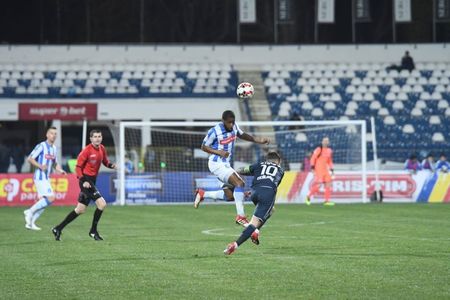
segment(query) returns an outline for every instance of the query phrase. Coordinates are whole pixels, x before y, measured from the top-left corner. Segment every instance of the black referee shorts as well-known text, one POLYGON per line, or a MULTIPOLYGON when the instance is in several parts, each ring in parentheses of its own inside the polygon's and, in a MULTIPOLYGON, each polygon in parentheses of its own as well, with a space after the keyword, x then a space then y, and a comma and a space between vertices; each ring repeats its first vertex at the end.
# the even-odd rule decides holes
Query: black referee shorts
POLYGON ((102 196, 95 185, 96 181, 96 178, 87 178, 87 180, 80 180, 79 183, 80 189, 80 193, 78 198, 78 202, 88 206, 91 200, 95 202, 98 199, 102 197, 102 196), (86 188, 82 186, 85 181, 89 182, 91 186, 90 188, 86 188))

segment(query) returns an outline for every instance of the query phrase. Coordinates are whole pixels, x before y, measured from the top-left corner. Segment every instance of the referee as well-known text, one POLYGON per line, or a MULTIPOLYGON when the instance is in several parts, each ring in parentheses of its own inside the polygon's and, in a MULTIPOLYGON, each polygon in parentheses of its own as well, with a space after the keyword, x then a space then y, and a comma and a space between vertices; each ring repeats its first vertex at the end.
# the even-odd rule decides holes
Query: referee
POLYGON ((106 206, 106 202, 105 200, 97 189, 95 185, 100 166, 102 164, 111 169, 117 169, 115 164, 112 164, 109 160, 105 148, 102 144, 102 134, 100 130, 95 129, 90 131, 90 139, 91 143, 82 150, 79 155, 77 160, 76 169, 77 178, 79 179, 80 192, 77 205, 75 209, 69 213, 61 223, 53 228, 52 231, 56 241, 60 241, 62 232, 65 226, 66 226, 80 215, 85 212, 88 205, 91 200, 95 201, 97 207, 94 213, 92 225, 88 235, 96 241, 100 241, 104 239, 99 235, 97 228, 98 223, 106 206))

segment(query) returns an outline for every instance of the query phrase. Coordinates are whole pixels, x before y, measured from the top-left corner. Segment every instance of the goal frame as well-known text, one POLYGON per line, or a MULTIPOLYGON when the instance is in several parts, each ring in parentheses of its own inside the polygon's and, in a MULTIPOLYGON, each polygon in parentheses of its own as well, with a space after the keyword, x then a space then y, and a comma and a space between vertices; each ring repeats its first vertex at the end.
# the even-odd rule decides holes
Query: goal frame
MULTIPOLYGON (((362 202, 367 204, 367 195, 366 191, 367 187, 367 142, 366 138, 367 130, 366 120, 323 120, 321 121, 248 121, 236 122, 241 126, 249 126, 253 127, 264 126, 294 126, 299 125, 310 126, 334 126, 357 125, 361 126, 361 163, 362 181, 363 187, 361 192, 362 202)), ((119 205, 123 206, 126 204, 125 181, 125 170, 124 166, 125 158, 125 128, 136 126, 152 128, 153 127, 187 127, 191 126, 202 127, 211 127, 217 124, 217 122, 195 121, 166 121, 120 121, 119 138, 119 182, 118 193, 119 199, 115 200, 119 205)))

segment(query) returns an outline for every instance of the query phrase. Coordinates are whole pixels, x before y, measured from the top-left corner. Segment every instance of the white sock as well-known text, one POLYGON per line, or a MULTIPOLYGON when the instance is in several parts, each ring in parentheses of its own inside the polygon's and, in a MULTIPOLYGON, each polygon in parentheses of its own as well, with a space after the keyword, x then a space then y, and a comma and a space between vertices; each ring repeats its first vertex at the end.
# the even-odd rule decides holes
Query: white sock
POLYGON ((34 204, 29 210, 30 213, 33 214, 37 212, 37 211, 42 209, 50 205, 52 203, 45 197, 43 197, 43 198, 34 204))
POLYGON ((45 208, 44 208, 40 210, 35 212, 33 215, 32 220, 32 224, 35 224, 36 220, 40 217, 43 212, 44 212, 45 208))
POLYGON ((236 209, 238 215, 245 216, 244 207, 244 191, 243 187, 235 187, 234 193, 234 197, 235 201, 236 209))
POLYGON ((225 200, 224 198, 224 194, 223 190, 220 190, 216 191, 205 191, 204 196, 206 198, 214 199, 219 200, 225 200))

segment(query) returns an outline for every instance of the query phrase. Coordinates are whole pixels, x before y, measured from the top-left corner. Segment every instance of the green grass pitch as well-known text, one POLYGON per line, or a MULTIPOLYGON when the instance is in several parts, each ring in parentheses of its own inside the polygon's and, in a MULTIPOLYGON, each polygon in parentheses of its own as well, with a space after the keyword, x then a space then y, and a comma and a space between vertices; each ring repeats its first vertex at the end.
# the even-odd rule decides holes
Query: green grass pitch
MULTIPOLYGON (((72 209, 68 207, 49 207, 38 223, 44 230, 39 232, 28 231, 24 227, 22 208, 0 208, 0 299, 226 299, 291 299, 296 298, 319 299, 450 299, 450 205, 440 204, 356 204, 331 207, 295 205, 279 205, 273 217, 262 231, 261 244, 257 246, 248 241, 229 257, 224 257, 222 250, 242 231, 234 222, 234 205, 217 205, 203 206, 196 210, 188 206, 108 207, 98 228, 106 241, 96 242, 88 237, 93 208, 64 229, 61 242, 54 241, 50 228, 61 220, 72 209)), ((246 205, 247 214, 253 210, 252 206, 246 205)))

